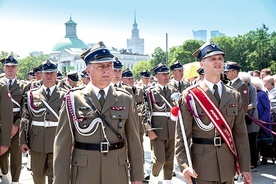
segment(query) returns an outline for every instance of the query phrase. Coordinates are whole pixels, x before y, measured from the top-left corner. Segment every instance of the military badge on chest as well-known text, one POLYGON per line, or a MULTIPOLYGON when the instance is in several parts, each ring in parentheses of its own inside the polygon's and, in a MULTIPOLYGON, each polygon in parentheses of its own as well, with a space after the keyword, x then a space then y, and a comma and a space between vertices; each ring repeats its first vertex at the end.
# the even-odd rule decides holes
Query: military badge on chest
POLYGON ((125 115, 126 111, 125 113, 126 107, 124 106, 113 106, 110 108, 111 110, 112 119, 118 120, 117 126, 120 130, 123 126, 123 122, 122 119, 125 119, 125 115))
POLYGON ((79 124, 80 128, 85 129, 89 126, 89 119, 90 121, 90 122, 94 119, 98 117, 97 113, 94 111, 89 107, 85 106, 80 106, 82 107, 78 107, 78 111, 79 117, 83 118, 83 121, 80 121, 79 124))

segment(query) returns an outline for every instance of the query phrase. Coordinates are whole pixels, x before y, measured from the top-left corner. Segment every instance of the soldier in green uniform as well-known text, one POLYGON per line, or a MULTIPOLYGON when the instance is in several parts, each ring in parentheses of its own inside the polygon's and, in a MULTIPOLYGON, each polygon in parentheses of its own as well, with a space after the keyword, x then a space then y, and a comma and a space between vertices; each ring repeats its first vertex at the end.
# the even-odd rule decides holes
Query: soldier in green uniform
POLYGON ((3 68, 5 75, 4 77, 0 79, 2 83, 6 83, 9 88, 13 103, 13 125, 11 137, 12 137, 11 142, 11 146, 7 153, 3 156, 0 157, 1 162, 5 162, 7 163, 7 167, 5 168, 8 168, 9 158, 8 158, 10 155, 10 166, 12 181, 13 184, 18 183, 21 171, 22 163, 22 154, 19 147, 19 131, 20 121, 22 110, 24 105, 23 96, 26 92, 28 89, 27 84, 17 79, 16 76, 18 69, 18 61, 10 55, 8 56, 2 60, 3 68))
POLYGON ((66 76, 66 81, 68 89, 74 88, 78 86, 79 79, 78 72, 76 71, 71 71, 66 74, 67 78, 66 76))
POLYGON ((32 81, 33 80, 35 76, 34 75, 33 70, 32 70, 28 72, 28 78, 27 76, 28 81, 32 81))
POLYGON ((41 64, 33 68, 33 71, 36 81, 41 81, 42 79, 41 65, 42 66, 41 64))
POLYGON ((171 94, 179 92, 172 85, 168 85, 169 81, 169 70, 167 66, 160 62, 153 70, 158 82, 153 87, 146 90, 147 94, 147 99, 148 107, 145 107, 143 123, 145 125, 145 129, 146 133, 150 140, 151 144, 151 148, 153 156, 152 172, 150 178, 150 184, 157 184, 160 171, 163 169, 164 173, 163 177, 165 183, 171 183, 173 168, 174 153, 175 135, 175 123, 170 118, 170 106, 173 106, 172 99, 170 98, 171 94), (149 122, 147 114, 150 109, 150 115, 151 119, 149 122))
POLYGON ((64 106, 62 110, 56 134, 54 145, 54 184, 58 184, 62 183, 67 184, 71 183, 74 184, 108 184, 112 183, 121 184, 129 184, 129 175, 132 184, 142 184, 143 174, 143 161, 142 150, 135 124, 136 125, 134 101, 131 95, 127 91, 117 88, 110 84, 113 74, 113 68, 114 56, 101 44, 96 44, 99 46, 88 50, 82 56, 87 66, 86 70, 91 79, 91 83, 85 87, 78 89, 72 89, 67 93, 64 106))
POLYGON ((249 92, 248 85, 242 81, 241 80, 238 75, 241 68, 241 65, 236 62, 231 61, 227 61, 229 62, 226 62, 224 71, 227 77, 230 81, 229 81, 228 85, 234 88, 240 92, 241 94, 241 95, 243 106, 244 115, 247 112, 249 103, 249 92))
POLYGON ((127 68, 123 70, 122 73, 122 82, 129 85, 133 87, 135 82, 134 81, 134 77, 132 71, 128 68, 127 68))
POLYGON ((170 69, 172 73, 172 77, 173 77, 170 82, 169 84, 175 87, 180 93, 185 89, 190 86, 189 82, 185 81, 183 81, 183 74, 184 76, 183 69, 183 65, 178 61, 177 61, 171 65, 170 68, 170 69))
POLYGON ((1 155, 0 164, 0 168, 2 176, 1 176, 3 184, 4 183, 10 183, 9 178, 7 175, 8 173, 8 164, 7 160, 1 158, 5 158, 11 145, 11 139, 13 124, 13 104, 12 102, 10 93, 6 84, 1 82, 0 83, 0 120, 1 118, 0 125, 0 157, 1 155))
POLYGON ((121 61, 117 58, 115 58, 115 61, 113 63, 113 68, 114 68, 113 70, 114 74, 111 81, 111 85, 115 86, 113 87, 118 87, 122 88, 123 86, 123 84, 121 80, 122 78, 122 69, 123 65, 121 61))
POLYGON ((90 81, 90 77, 87 73, 86 70, 83 70, 81 73, 81 80, 83 85, 87 85, 90 81))
POLYGON ((34 77, 29 84, 29 89, 37 88, 41 86, 42 84, 41 75, 42 77, 41 68, 41 64, 33 68, 33 73, 34 77))
POLYGON ((58 81, 63 79, 63 74, 59 71, 58 70, 57 79, 58 81))
POLYGON ((144 70, 140 72, 140 77, 142 84, 141 88, 147 88, 150 84, 151 86, 150 79, 151 75, 149 71, 148 70, 144 70))
MULTIPOLYGON (((144 124, 142 123, 145 123, 143 115, 143 111, 145 111, 145 108, 148 108, 146 100, 146 89, 150 87, 150 77, 151 75, 149 71, 148 70, 144 70, 140 72, 140 78, 142 83, 139 85, 137 85, 137 93, 136 98, 138 115, 139 119, 140 126, 140 130, 144 130, 140 133, 140 138, 142 144, 144 142, 143 137, 145 133, 144 124)), ((146 165, 144 165, 144 173, 145 175, 144 180, 146 181, 150 179, 150 175, 147 170, 146 165)), ((147 113, 148 115, 150 114, 148 113, 147 113)), ((151 156, 152 158, 152 153, 151 156)), ((148 117, 147 119, 149 119, 148 117)))
POLYGON ((34 183, 39 184, 44 184, 46 174, 48 177, 48 184, 51 184, 53 181, 53 144, 57 125, 58 125, 59 116, 59 112, 61 108, 63 102, 63 98, 66 92, 62 88, 57 88, 56 84, 57 70, 57 65, 48 59, 47 61, 42 64, 42 85, 38 88, 34 88, 27 92, 27 104, 23 113, 21 121, 20 130, 20 148, 23 153, 30 150, 31 156, 31 166, 34 183))
POLYGON ((197 184, 216 184, 220 183, 227 184, 234 184, 234 179, 235 173, 242 173, 244 178, 244 183, 252 184, 252 177, 250 171, 250 154, 247 131, 245 124, 244 115, 240 93, 234 89, 224 85, 220 79, 224 66, 224 53, 219 46, 211 42, 205 42, 194 54, 200 62, 200 66, 204 69, 204 79, 198 84, 190 87, 183 91, 181 108, 183 123, 184 127, 181 128, 180 123, 177 124, 176 139, 176 155, 180 169, 188 183, 192 184, 191 177, 195 178, 197 184), (191 145, 188 152, 184 149, 191 145))

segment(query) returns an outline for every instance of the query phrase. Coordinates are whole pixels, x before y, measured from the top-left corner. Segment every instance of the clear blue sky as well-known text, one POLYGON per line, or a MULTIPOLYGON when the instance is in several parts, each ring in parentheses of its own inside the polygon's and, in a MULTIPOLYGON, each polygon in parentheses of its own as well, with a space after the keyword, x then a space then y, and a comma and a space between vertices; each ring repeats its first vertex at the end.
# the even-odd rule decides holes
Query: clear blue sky
POLYGON ((72 18, 77 24, 77 37, 87 43, 94 43, 102 40, 107 46, 112 46, 119 49, 126 48, 126 39, 131 38, 131 30, 133 26, 134 18, 134 10, 136 10, 136 18, 140 34, 140 38, 145 38, 145 52, 150 55, 157 46, 165 50, 166 46, 165 34, 168 33, 168 47, 180 45, 187 39, 193 39, 192 30, 206 29, 209 36, 211 30, 218 30, 226 35, 231 37, 244 34, 250 31, 259 28, 264 24, 269 28, 269 32, 276 31, 276 0, 185 0, 107 0, 103 1, 99 0, 95 1, 89 0, 69 0, 65 1, 57 0, 49 0, 45 1, 37 0, 0 0, 0 51, 13 51, 17 53, 22 57, 26 57, 31 51, 43 51, 46 55, 50 52, 55 44, 65 36, 65 27, 64 23, 68 21, 71 13, 72 18))

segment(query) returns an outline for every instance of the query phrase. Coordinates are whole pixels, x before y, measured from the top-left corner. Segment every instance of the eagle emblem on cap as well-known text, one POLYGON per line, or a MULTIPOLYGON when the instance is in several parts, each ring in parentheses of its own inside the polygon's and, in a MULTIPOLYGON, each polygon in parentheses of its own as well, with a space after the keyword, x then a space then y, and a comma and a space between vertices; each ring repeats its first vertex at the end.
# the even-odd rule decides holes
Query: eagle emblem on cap
POLYGON ((14 60, 13 56, 11 55, 7 58, 10 59, 11 61, 14 60))
POLYGON ((48 66, 52 65, 51 64, 49 60, 47 60, 47 64, 46 62, 47 66, 48 66))

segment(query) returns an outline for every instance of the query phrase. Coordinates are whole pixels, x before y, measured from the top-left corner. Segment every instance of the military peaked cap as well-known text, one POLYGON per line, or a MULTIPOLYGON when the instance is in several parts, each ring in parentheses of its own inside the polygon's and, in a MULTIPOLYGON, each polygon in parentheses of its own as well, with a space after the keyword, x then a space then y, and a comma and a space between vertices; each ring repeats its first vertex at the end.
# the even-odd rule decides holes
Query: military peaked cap
POLYGON ((2 64, 5 65, 18 65, 18 61, 11 55, 10 55, 5 58, 1 59, 2 64))
POLYGON ((90 63, 98 63, 109 62, 113 62, 115 61, 114 57, 111 53, 105 46, 103 42, 99 42, 89 49, 84 52, 79 56, 85 61, 86 65, 90 63))
POLYGON ((123 69, 122 76, 124 78, 133 78, 133 74, 132 71, 128 70, 130 69, 128 68, 124 70, 123 69))
POLYGON ((168 73, 169 71, 168 67, 162 62, 160 63, 152 69, 155 75, 158 73, 168 73))
POLYGON ((177 61, 171 65, 170 68, 171 72, 173 70, 176 70, 183 69, 183 65, 178 61, 177 61))
POLYGON ((145 78, 150 78, 150 74, 151 75, 149 71, 147 70, 142 70, 144 71, 140 72, 140 76, 141 76, 145 78))
POLYGON ((84 78, 89 77, 89 76, 86 71, 87 70, 83 70, 81 73, 81 77, 84 78))
POLYGON ((232 70, 238 70, 238 71, 242 68, 241 65, 236 62, 231 61, 227 61, 225 64, 224 72, 225 71, 226 72, 232 70))
POLYGON ((118 70, 122 70, 123 65, 121 61, 120 61, 116 56, 115 61, 113 64, 113 68, 118 70))
POLYGON ((203 68, 199 68, 197 71, 198 74, 200 75, 204 75, 204 69, 203 68))
POLYGON ((47 60, 43 63, 42 63, 41 67, 41 71, 44 72, 57 72, 57 64, 56 64, 52 61, 48 59, 49 60, 47 60))
POLYGON ((74 82, 78 82, 79 80, 78 74, 77 71, 71 71, 67 73, 66 76, 71 80, 74 82))
POLYGON ((221 54, 224 56, 225 54, 221 48, 213 42, 212 41, 208 41, 210 42, 207 42, 203 45, 195 52, 192 54, 198 59, 196 60, 200 61, 204 58, 206 58, 214 55, 221 54))

